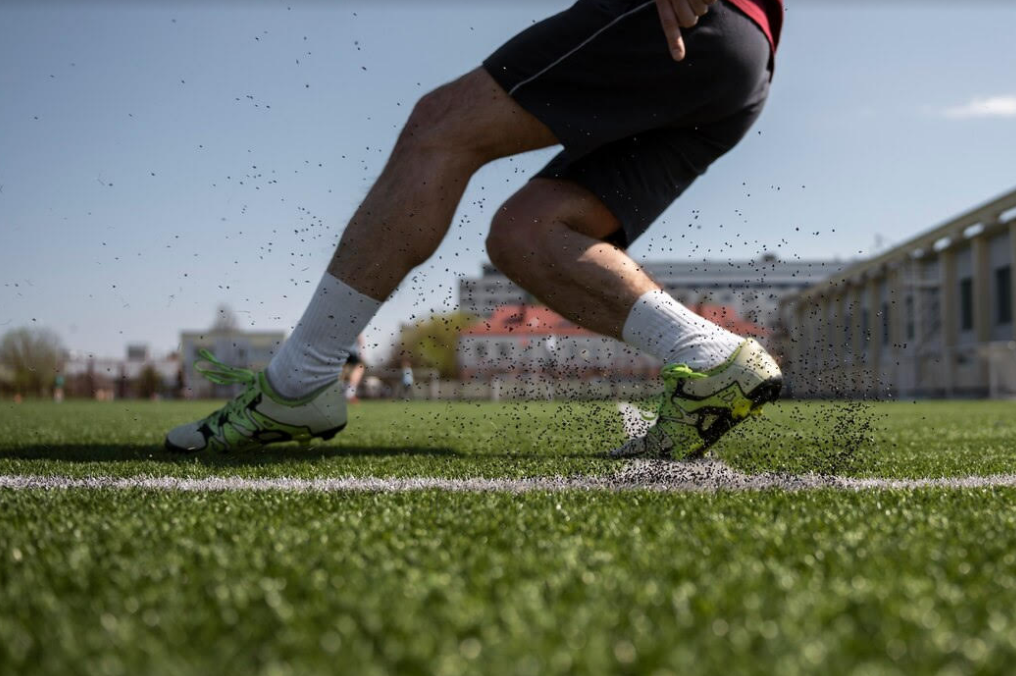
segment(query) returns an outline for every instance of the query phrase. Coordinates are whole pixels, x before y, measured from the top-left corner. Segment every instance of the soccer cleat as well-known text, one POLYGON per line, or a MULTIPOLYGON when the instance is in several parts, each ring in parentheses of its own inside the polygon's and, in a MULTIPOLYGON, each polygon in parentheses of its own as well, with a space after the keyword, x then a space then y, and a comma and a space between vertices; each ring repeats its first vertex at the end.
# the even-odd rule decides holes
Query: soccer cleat
POLYGON ((724 363, 706 372, 696 372, 684 364, 672 364, 664 366, 662 373, 665 385, 656 422, 644 436, 631 439, 609 454, 616 458, 639 457, 685 459, 699 457, 728 431, 750 415, 759 415, 763 405, 778 398, 782 385, 782 374, 774 359, 753 338, 744 341, 724 363))
POLYGON ((337 377, 334 383, 305 398, 294 401, 287 401, 274 392, 264 374, 229 366, 219 361, 208 350, 200 350, 201 359, 212 364, 212 368, 196 365, 196 369, 212 382, 219 384, 246 384, 246 389, 222 408, 203 419, 176 427, 165 436, 165 447, 172 452, 194 453, 210 449, 221 452, 250 450, 270 443, 295 440, 307 441, 313 438, 330 439, 345 427, 347 421, 346 404, 343 384, 337 377))

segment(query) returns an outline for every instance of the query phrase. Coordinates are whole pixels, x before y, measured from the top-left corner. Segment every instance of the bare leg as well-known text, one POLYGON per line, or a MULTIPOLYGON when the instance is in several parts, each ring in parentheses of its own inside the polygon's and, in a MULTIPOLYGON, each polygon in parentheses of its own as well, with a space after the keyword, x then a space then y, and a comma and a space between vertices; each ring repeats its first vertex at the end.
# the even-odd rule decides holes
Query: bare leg
POLYGON ((348 380, 348 385, 354 393, 358 391, 359 386, 366 372, 366 365, 362 362, 358 363, 351 369, 348 380))
POLYGON ((635 301, 646 292, 660 288, 624 251, 601 240, 620 228, 620 223, 595 195, 577 184, 565 180, 534 179, 508 200, 495 217, 487 241, 487 250, 492 262, 510 278, 563 316, 591 330, 620 339, 625 321, 635 301))
POLYGON ((344 232, 328 272, 364 295, 383 301, 413 268, 427 260, 443 239, 469 179, 483 164, 500 157, 557 144, 557 140, 548 128, 513 101, 483 69, 478 69, 424 96, 415 107, 385 167, 344 232))

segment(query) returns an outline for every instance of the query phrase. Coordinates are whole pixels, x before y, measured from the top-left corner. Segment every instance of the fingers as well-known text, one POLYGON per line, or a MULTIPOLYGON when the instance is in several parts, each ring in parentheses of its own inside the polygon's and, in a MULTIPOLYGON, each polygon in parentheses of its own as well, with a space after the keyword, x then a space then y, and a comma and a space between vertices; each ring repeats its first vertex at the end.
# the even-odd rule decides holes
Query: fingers
POLYGON ((685 48, 682 36, 680 30, 680 24, 673 5, 672 0, 656 0, 656 4, 662 27, 664 31, 670 52, 675 61, 681 61, 685 56, 685 48))
POLYGON ((693 5, 698 5, 697 0, 671 0, 671 5, 676 16, 680 27, 693 27, 698 21, 698 16, 693 9, 693 5))
POLYGON ((700 17, 704 16, 708 11, 710 5, 714 4, 718 0, 671 0, 673 5, 681 27, 690 27, 695 25, 700 17))
POLYGON ((696 25, 700 17, 707 13, 710 5, 714 4, 717 0, 656 0, 656 5, 672 57, 677 61, 683 60, 686 54, 686 50, 680 28, 689 28, 696 25))

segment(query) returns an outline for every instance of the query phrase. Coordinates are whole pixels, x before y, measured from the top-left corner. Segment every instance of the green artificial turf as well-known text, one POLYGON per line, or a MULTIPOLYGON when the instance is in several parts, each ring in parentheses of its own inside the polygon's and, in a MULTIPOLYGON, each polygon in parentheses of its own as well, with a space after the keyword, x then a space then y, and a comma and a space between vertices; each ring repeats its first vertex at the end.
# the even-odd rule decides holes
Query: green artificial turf
MULTIPOLYGON (((523 493, 180 492, 134 489, 0 489, 0 674, 383 674, 570 674, 1007 674, 1016 657, 1016 488, 846 491, 679 493, 580 491, 523 493)), ((52 474, 82 476, 394 476, 501 477, 609 473, 619 466, 595 455, 623 438, 614 404, 366 403, 352 410, 350 427, 331 443, 238 455, 171 456, 159 448, 164 429, 209 411, 209 403, 138 402, 0 404, 0 474, 52 474)), ((853 403, 790 402, 739 429, 717 448, 717 455, 743 471, 826 471, 858 476, 915 477, 1002 473, 1016 469, 1016 404, 1005 402, 853 403)))
POLYGON ((0 609, 0 673, 174 674, 252 673, 277 674, 563 674, 567 673, 696 674, 1005 674, 1016 664, 1016 490, 677 494, 586 492, 512 494, 427 492, 403 494, 189 493, 74 489, 61 491, 0 491, 0 609))
MULTIPOLYGON (((184 456, 169 454, 161 448, 163 433, 172 426, 208 414, 216 405, 205 402, 26 403, 0 402, 0 473, 133 476, 140 474, 187 476, 226 475, 261 476, 378 476, 511 477, 610 473, 616 466, 598 455, 623 441, 620 416, 614 403, 554 403, 370 402, 351 408, 349 427, 331 442, 301 446, 286 443, 264 451, 235 455, 207 454, 184 456)), ((910 403, 790 402, 768 407, 766 417, 749 420, 716 446, 715 454, 742 471, 824 472, 859 476, 912 477, 1002 473, 1016 469, 1016 402, 963 401, 910 403)))
POLYGON ((321 476, 434 476, 457 477, 484 476, 510 477, 609 472, 613 465, 596 455, 623 440, 619 417, 614 403, 588 404, 523 403, 510 405, 451 402, 368 402, 350 408, 348 428, 330 442, 316 441, 309 445, 279 444, 259 452, 234 455, 207 453, 190 456, 167 453, 162 447, 164 433, 172 427, 209 414, 218 404, 207 402, 133 402, 102 404, 88 402, 14 404, 0 403, 0 473, 134 476, 140 474, 191 476, 223 475, 312 477, 321 476))

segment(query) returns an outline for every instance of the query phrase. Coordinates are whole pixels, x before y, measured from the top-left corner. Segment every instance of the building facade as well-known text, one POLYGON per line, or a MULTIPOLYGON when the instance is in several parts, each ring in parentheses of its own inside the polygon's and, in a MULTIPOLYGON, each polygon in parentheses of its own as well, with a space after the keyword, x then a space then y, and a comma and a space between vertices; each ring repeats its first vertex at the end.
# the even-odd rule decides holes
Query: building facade
MULTIPOLYGON (((644 262, 643 267, 666 291, 688 306, 715 305, 728 307, 738 316, 766 328, 775 328, 778 322, 780 302, 847 266, 843 261, 802 260, 783 261, 770 253, 755 260, 680 262, 644 262)), ((501 307, 534 303, 533 299, 490 264, 484 264, 481 278, 461 278, 459 285, 460 310, 480 317, 490 317, 501 307)))
POLYGON ((183 379, 183 396, 187 398, 226 398, 234 396, 242 387, 238 385, 215 385, 205 378, 195 369, 195 363, 201 361, 199 350, 207 349, 218 359, 227 364, 257 371, 263 370, 269 363, 275 351, 285 339, 285 333, 281 331, 244 331, 232 325, 224 324, 215 326, 205 331, 185 331, 181 333, 180 345, 183 379))
MULTIPOLYGON (((481 320, 460 333, 457 350, 461 379, 485 380, 502 375, 515 376, 537 374, 554 379, 577 379, 608 378, 616 380, 654 378, 661 365, 659 361, 621 342, 601 335, 571 323, 545 306, 531 305, 509 305, 498 308, 489 319, 481 320)), ((736 316, 731 309, 720 306, 698 306, 697 311, 704 317, 742 335, 764 336, 766 330, 736 316)))
POLYGON ((651 358, 640 354, 623 343, 600 335, 569 322, 546 307, 533 305, 507 305, 497 309, 490 318, 478 322, 460 333, 457 350, 461 379, 486 380, 497 375, 545 374, 554 377, 584 379, 610 374, 616 376, 648 375, 660 365, 651 358))
POLYGON ((783 350, 788 384, 795 394, 803 396, 855 396, 874 395, 903 397, 1016 396, 1016 325, 1013 320, 1016 297, 1016 190, 963 214, 872 259, 852 265, 784 302, 780 311, 785 328, 783 350))
POLYGON ((64 388, 68 396, 94 398, 104 400, 158 396, 174 397, 180 395, 182 374, 179 356, 173 353, 160 357, 152 356, 146 344, 132 344, 127 346, 126 359, 99 357, 92 354, 71 352, 64 361, 61 374, 65 379, 64 388))

